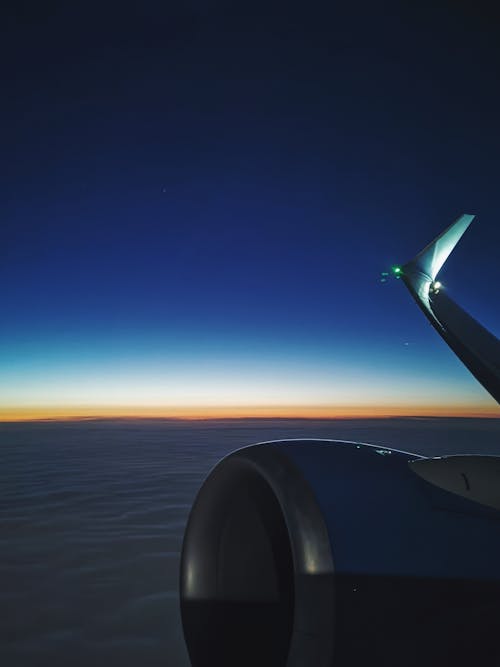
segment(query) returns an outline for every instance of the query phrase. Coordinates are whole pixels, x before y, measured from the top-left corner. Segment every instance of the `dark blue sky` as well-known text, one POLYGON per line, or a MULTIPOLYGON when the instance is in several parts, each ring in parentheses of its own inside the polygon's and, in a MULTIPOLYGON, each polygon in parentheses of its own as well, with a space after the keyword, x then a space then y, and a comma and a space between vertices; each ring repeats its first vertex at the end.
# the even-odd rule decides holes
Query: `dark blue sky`
POLYGON ((0 334, 0 413, 65 405, 83 413, 99 406, 117 411, 125 406, 192 407, 257 406, 495 406, 424 321, 401 285, 378 283, 379 273, 395 262, 407 260, 463 211, 478 216, 441 276, 451 293, 494 333, 499 331, 498 292, 500 117, 498 23, 487 5, 437 2, 432 9, 401 7, 409 3, 360 3, 338 9, 322 4, 190 2, 180 4, 148 2, 132 8, 122 4, 54 3, 40 7, 24 2, 2 16, 2 137, 1 222, 2 330, 0 334))

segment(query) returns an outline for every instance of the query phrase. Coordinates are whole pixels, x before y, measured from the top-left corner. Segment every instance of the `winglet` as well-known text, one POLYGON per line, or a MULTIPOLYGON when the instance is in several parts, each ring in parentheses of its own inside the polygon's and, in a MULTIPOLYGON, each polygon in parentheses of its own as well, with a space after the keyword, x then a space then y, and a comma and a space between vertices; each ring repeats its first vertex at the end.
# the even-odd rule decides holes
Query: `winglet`
POLYGON ((436 279, 437 275, 452 251, 474 218, 473 215, 464 214, 445 230, 410 261, 398 269, 398 273, 415 300, 436 330, 469 370, 493 397, 500 403, 500 341, 473 318, 451 299, 436 279))
POLYGON ((458 242, 474 218, 473 215, 465 214, 461 216, 430 243, 410 261, 401 268, 401 275, 408 288, 421 307, 425 309, 427 315, 432 317, 435 323, 439 323, 433 314, 429 299, 437 275, 458 242))
POLYGON ((413 260, 406 265, 407 267, 412 264, 419 268, 421 272, 426 274, 432 282, 436 279, 437 275, 451 253, 471 223, 475 216, 468 214, 463 214, 420 252, 413 260))

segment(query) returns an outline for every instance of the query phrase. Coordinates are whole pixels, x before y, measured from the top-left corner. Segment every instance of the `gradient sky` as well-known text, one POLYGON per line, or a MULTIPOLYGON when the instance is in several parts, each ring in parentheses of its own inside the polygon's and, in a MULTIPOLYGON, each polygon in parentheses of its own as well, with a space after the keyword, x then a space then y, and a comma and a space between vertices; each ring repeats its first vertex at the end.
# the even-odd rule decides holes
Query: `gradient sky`
POLYGON ((15 9, 1 10, 2 146, 0 261, 2 311, 0 335, 0 419, 106 414, 171 416, 246 415, 498 414, 498 406, 439 339, 399 282, 379 283, 380 271, 410 258, 462 212, 478 216, 439 277, 453 296, 496 335, 500 329, 498 302, 500 227, 499 41, 494 18, 482 4, 438 1, 426 9, 405 3, 360 3, 338 10, 329 3, 191 2, 163 3, 15 3, 15 9))

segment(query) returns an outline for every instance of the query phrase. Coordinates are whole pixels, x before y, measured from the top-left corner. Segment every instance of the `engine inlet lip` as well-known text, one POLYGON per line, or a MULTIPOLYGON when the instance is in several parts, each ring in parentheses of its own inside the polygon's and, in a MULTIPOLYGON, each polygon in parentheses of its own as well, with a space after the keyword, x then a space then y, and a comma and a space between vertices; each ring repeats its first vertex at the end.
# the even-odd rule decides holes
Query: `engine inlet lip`
POLYGON ((194 598, 210 598, 215 584, 207 573, 214 570, 214 565, 203 546, 212 531, 217 531, 216 508, 218 500, 229 484, 234 484, 239 477, 253 475, 261 479, 269 486, 277 501, 285 522, 293 560, 293 580, 294 588, 293 621, 286 667, 301 667, 306 663, 324 667, 331 665, 333 657, 334 597, 334 563, 327 528, 313 492, 303 475, 279 448, 279 442, 254 445, 235 451, 217 464, 205 481, 199 492, 190 514, 185 534, 181 557, 180 593, 182 614, 183 603, 194 598))

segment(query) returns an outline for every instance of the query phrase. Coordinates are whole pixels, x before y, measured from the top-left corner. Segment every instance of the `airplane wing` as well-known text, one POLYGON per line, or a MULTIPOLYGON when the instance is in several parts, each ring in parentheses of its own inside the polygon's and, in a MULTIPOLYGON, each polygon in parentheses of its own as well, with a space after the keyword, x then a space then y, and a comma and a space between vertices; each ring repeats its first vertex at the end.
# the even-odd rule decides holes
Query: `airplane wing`
POLYGON ((411 260, 397 270, 415 300, 435 329, 464 364, 496 401, 500 403, 500 341, 449 297, 446 291, 436 279, 442 267, 475 216, 471 215, 462 215, 451 225, 411 260))

